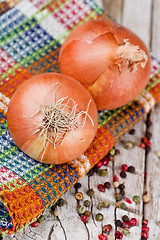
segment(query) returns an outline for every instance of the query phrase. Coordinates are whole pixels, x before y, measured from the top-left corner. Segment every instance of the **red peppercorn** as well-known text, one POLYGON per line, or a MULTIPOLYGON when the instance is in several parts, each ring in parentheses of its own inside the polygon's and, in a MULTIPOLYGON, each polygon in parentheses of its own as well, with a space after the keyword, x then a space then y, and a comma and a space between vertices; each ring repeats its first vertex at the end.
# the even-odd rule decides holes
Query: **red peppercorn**
POLYGON ((81 219, 83 222, 87 223, 89 219, 89 215, 86 214, 82 216, 81 219))
POLYGON ((132 204, 132 201, 128 198, 126 198, 126 202, 130 204, 132 204))
POLYGON ((129 222, 130 227, 131 226, 135 226, 137 223, 137 222, 136 218, 132 218, 129 222))
POLYGON ((147 238, 149 237, 149 234, 146 232, 142 232, 141 236, 147 238))
POLYGON ((107 240, 107 236, 106 236, 102 234, 98 236, 99 240, 107 240))
POLYGON ((114 182, 119 180, 116 174, 115 176, 114 174, 113 178, 113 182, 114 182))
POLYGON ((130 228, 130 226, 129 222, 123 222, 122 224, 122 228, 130 228))
POLYGON ((142 143, 138 146, 141 148, 145 148, 147 146, 143 143, 142 143))
POLYGON ((116 239, 122 239, 123 238, 123 234, 119 231, 116 231, 115 234, 116 239))
POLYGON ((100 168, 102 165, 102 161, 100 160, 96 165, 97 168, 100 168))
POLYGON ((29 226, 34 227, 38 227, 38 223, 36 221, 30 224, 32 225, 29 226))
POLYGON ((142 232, 149 232, 149 227, 148 227, 145 225, 143 225, 142 228, 142 232))
POLYGON ((102 184, 98 184, 100 185, 97 185, 98 190, 101 192, 105 192, 105 186, 102 184))
POLYGON ((107 166, 109 162, 109 158, 108 157, 104 157, 101 161, 102 161, 102 165, 106 166, 106 164, 107 166))
POLYGON ((142 221, 142 225, 147 225, 148 224, 148 220, 146 219, 145 219, 142 221))
POLYGON ((123 164, 121 167, 122 172, 123 171, 127 171, 128 169, 128 168, 127 164, 123 164))
POLYGON ((106 225, 105 224, 102 228, 102 232, 107 233, 109 233, 112 229, 112 225, 110 224, 106 225))

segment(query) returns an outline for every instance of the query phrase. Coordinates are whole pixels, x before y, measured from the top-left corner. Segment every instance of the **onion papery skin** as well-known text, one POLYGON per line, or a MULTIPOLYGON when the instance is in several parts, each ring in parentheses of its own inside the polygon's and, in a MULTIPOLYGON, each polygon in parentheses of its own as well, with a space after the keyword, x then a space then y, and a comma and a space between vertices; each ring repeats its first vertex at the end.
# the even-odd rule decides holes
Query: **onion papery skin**
POLYGON ((138 96, 146 86, 149 80, 151 67, 150 55, 148 49, 142 40, 130 30, 123 26, 108 19, 106 20, 93 20, 80 25, 71 32, 64 42, 60 50, 59 59, 60 68, 61 72, 76 79, 86 87, 94 99, 96 103, 98 110, 112 109, 120 107, 127 104, 138 96), (121 54, 123 51, 127 51, 127 57, 121 54), (131 54, 133 50, 134 54, 131 54))
MULTIPOLYGON (((14 93, 9 104, 7 115, 8 128, 11 136, 19 148, 32 158, 38 161, 49 164, 60 164, 68 162, 77 158, 89 147, 95 136, 98 125, 98 114, 95 102, 84 86, 74 79, 68 76, 66 76, 60 73, 46 73, 44 74, 36 75, 23 83, 14 93), (64 123, 62 114, 70 114, 69 117, 74 117, 74 122, 67 117, 64 121, 69 121, 69 126, 74 126, 68 132, 62 133, 54 134, 55 126, 44 130, 44 125, 46 128, 46 123, 50 124, 48 118, 46 121, 45 113, 50 118, 54 110, 58 112, 56 116, 61 117, 64 123), (46 112, 50 107, 53 111, 46 112), (57 107, 61 109, 60 114, 57 107)), ((54 118, 52 115, 52 124, 55 124, 59 124, 60 120, 56 120, 56 123, 54 122, 54 118)), ((60 127, 58 131, 64 131, 64 125, 62 129, 60 127)))

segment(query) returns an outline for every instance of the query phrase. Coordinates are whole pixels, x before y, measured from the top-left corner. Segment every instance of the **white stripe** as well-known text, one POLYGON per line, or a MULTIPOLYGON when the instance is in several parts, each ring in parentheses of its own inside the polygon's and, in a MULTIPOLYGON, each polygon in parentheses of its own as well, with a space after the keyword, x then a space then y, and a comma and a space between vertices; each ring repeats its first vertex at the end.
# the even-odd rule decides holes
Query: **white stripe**
POLYGON ((153 97, 150 93, 146 91, 145 93, 138 98, 138 100, 144 107, 146 113, 148 113, 152 108, 155 104, 155 101, 153 97))

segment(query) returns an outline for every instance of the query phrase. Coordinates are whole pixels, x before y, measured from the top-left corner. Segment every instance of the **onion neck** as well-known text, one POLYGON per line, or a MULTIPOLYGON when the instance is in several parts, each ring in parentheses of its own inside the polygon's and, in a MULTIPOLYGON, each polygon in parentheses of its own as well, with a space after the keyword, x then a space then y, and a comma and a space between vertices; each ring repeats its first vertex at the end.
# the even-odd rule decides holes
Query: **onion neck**
POLYGON ((130 72, 131 71, 136 71, 138 67, 136 66, 140 64, 142 68, 145 68, 146 64, 148 60, 148 58, 145 52, 138 46, 136 46, 130 43, 128 39, 125 39, 124 42, 124 44, 118 47, 116 53, 116 63, 118 66, 120 73, 123 65, 124 66, 128 68, 130 72))

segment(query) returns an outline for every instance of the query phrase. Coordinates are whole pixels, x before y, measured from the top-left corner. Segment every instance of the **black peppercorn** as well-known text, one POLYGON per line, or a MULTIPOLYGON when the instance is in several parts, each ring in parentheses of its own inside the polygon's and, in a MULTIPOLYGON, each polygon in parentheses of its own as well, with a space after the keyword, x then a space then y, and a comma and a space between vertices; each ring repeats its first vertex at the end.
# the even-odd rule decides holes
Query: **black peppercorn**
POLYGON ((122 196, 125 196, 125 192, 126 191, 122 190, 120 192, 122 196))
POLYGON ((135 129, 131 129, 129 132, 129 134, 134 135, 135 133, 135 129))
POLYGON ((120 150, 119 149, 115 149, 115 155, 119 155, 120 154, 120 150))
POLYGON ((65 204, 65 200, 63 198, 59 198, 57 202, 56 201, 56 205, 59 207, 61 207, 65 204))
POLYGON ((98 169, 95 165, 93 168, 93 169, 95 173, 98 173, 98 169))
POLYGON ((81 184, 82 183, 79 182, 75 183, 74 187, 76 190, 80 188, 81 188, 81 184))
POLYGON ((115 223, 116 226, 118 227, 122 227, 122 221, 120 220, 116 220, 115 223))
POLYGON ((129 222, 129 217, 127 215, 123 215, 122 218, 123 221, 125 222, 129 222))
POLYGON ((126 178, 127 175, 125 171, 121 171, 120 174, 121 178, 126 178))
POLYGON ((110 189, 111 187, 111 183, 109 182, 105 182, 104 184, 105 188, 110 189))
POLYGON ((54 212, 54 211, 57 207, 55 203, 54 205, 51 206, 51 211, 54 212))
POLYGON ((125 189, 125 185, 123 184, 121 184, 117 187, 121 190, 124 190, 125 189))
POLYGON ((93 168, 86 174, 89 176, 93 176, 94 174, 94 169, 93 168))
POLYGON ((133 166, 129 166, 128 168, 128 172, 133 173, 135 173, 135 167, 133 166))

